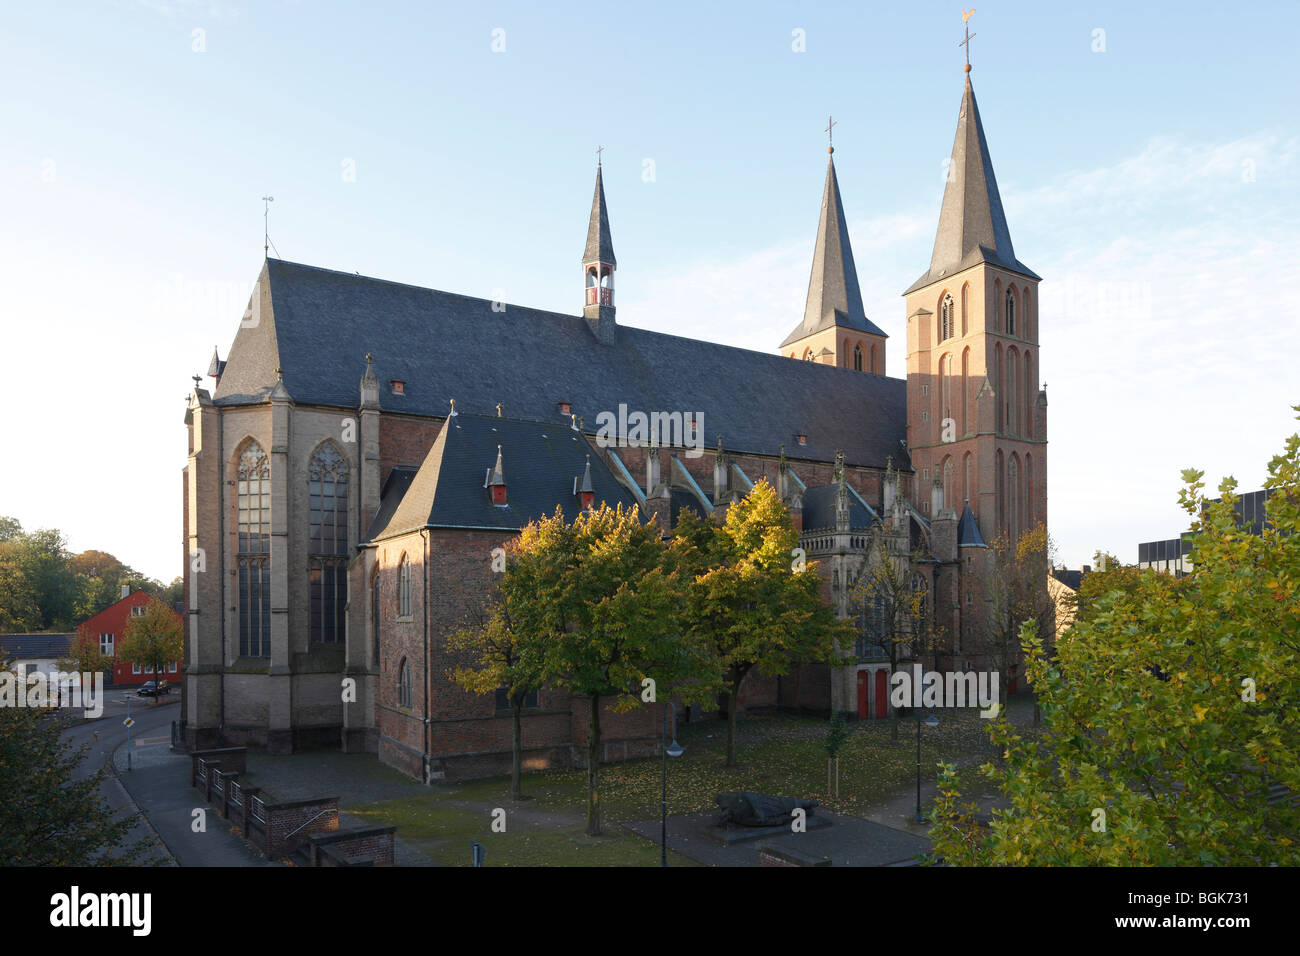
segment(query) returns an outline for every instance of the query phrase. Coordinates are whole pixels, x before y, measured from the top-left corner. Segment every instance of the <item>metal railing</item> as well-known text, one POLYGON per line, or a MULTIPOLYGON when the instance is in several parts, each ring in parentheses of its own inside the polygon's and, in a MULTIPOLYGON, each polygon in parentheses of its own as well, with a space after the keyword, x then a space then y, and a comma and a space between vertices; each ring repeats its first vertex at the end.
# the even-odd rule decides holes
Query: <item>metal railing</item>
POLYGON ((253 818, 259 822, 265 824, 266 820, 265 815, 265 807, 260 797, 254 796, 250 801, 250 810, 253 818))

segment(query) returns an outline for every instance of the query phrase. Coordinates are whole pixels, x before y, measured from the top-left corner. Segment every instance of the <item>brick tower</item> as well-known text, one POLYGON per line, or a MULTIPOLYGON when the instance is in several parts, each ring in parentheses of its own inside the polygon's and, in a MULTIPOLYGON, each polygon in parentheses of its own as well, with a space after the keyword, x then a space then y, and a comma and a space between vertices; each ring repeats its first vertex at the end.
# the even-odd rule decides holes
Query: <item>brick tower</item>
POLYGON ((1039 388, 1038 276, 1015 257, 970 77, 969 63, 930 269, 905 292, 907 317, 908 447, 920 492, 937 477, 943 485, 943 500, 960 512, 965 498, 986 540, 1004 530, 1012 539, 1046 520, 1046 392, 1039 388))

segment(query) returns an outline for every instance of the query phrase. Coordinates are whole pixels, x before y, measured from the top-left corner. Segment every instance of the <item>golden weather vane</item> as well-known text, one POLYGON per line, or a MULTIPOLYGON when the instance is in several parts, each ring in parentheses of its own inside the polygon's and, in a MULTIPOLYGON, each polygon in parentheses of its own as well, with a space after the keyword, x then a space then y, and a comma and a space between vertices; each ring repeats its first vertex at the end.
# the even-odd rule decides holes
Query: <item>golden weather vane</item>
POLYGON ((958 44, 965 47, 965 72, 969 73, 971 68, 969 57, 969 45, 970 39, 975 35, 970 33, 969 28, 969 19, 976 11, 974 7, 968 11, 962 10, 962 17, 965 27, 965 39, 958 44))

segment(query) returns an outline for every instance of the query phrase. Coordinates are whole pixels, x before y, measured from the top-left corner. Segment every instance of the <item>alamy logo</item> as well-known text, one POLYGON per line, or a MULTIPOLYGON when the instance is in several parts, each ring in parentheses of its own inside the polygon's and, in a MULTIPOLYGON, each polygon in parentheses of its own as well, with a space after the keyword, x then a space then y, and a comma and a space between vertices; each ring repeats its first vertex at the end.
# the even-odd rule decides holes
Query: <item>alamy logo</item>
POLYGON ((611 411, 598 412, 596 419, 597 429, 596 442, 599 447, 639 447, 653 441, 660 446, 675 446, 687 448, 686 457, 697 458, 703 454, 704 429, 702 412, 670 412, 656 411, 648 413, 635 410, 629 413, 627 404, 619 403, 617 414, 611 411))
POLYGON ((30 675, 26 674, 27 664, 19 663, 14 671, 0 672, 0 707, 54 708, 58 707, 85 708, 86 717, 95 718, 102 716, 104 702, 103 673, 54 671, 48 674, 39 671, 30 675))
POLYGON ((54 894, 51 898, 50 924, 55 927, 131 927, 134 936, 148 936, 151 930, 151 893, 81 893, 78 886, 73 885, 68 893, 54 894))
POLYGON ((998 672, 924 672, 921 664, 914 664, 911 673, 901 670, 892 675, 890 701, 893 707, 942 707, 947 708, 979 706, 981 718, 995 717, 998 712, 1000 685, 998 672))

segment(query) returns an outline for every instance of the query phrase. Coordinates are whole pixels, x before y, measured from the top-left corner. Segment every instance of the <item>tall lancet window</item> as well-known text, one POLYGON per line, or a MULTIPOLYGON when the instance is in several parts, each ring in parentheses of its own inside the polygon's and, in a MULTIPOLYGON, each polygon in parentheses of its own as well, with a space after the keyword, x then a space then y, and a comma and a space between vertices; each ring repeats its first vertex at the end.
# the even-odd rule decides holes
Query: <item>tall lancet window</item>
POLYGON ((240 454, 237 466, 237 550, 236 554, 239 654, 244 657, 270 657, 270 529, 271 487, 269 461, 261 446, 255 441, 249 441, 240 454))
POLYGON ((1008 289, 1006 296, 1006 331, 1008 335, 1016 335, 1016 299, 1014 289, 1008 289))
POLYGON ((951 295, 945 295, 941 305, 941 316, 940 341, 945 341, 953 337, 954 333, 954 304, 951 295))
POLYGON ((344 641, 346 620, 348 536, 347 525, 348 501, 348 464, 333 442, 325 442, 312 456, 309 467, 309 636, 312 643, 340 643, 344 641))
POLYGON ((860 343, 854 347, 853 358, 853 366, 856 371, 864 371, 864 352, 860 343))

